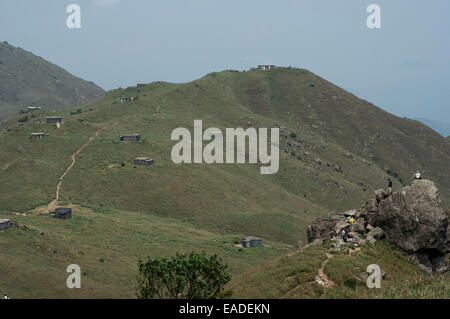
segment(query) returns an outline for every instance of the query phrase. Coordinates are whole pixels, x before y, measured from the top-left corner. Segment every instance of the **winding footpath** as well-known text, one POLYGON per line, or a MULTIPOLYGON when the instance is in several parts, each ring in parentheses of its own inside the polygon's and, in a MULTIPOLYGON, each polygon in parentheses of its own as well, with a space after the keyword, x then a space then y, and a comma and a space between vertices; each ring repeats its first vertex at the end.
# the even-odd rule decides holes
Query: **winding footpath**
MULTIPOLYGON (((80 154, 84 149, 84 148, 88 146, 94 138, 98 136, 101 132, 107 128, 108 128, 108 126, 106 126, 97 130, 94 135, 89 138, 88 141, 83 144, 76 152, 72 154, 72 162, 64 172, 60 178, 56 188, 56 197, 48 206, 48 211, 53 211, 56 207, 59 200, 60 191, 63 181, 64 177, 66 176, 75 164, 76 162, 76 156, 80 154)), ((110 127, 111 127, 115 126, 118 122, 119 121, 115 121, 110 127)))

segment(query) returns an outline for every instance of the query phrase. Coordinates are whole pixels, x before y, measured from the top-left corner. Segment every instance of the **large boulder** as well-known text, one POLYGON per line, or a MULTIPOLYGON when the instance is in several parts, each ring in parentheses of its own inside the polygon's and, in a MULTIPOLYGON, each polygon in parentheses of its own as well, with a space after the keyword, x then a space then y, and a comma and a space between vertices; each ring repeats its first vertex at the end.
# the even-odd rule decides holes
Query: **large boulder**
POLYGON ((420 253, 425 252, 430 255, 441 255, 446 253, 447 249, 447 237, 448 219, 444 210, 440 205, 439 193, 434 183, 428 180, 415 180, 411 186, 407 186, 396 192, 393 192, 391 196, 379 202, 378 211, 375 216, 373 225, 381 228, 384 232, 388 241, 397 246, 410 253, 420 253))
POLYGON ((343 227, 349 232, 346 216, 355 216, 356 222, 352 229, 354 236, 350 236, 349 244, 362 244, 363 242, 358 233, 366 233, 368 241, 372 243, 379 239, 386 238, 388 242, 413 255, 416 262, 422 270, 428 273, 441 273, 449 269, 449 264, 444 255, 450 251, 450 226, 448 222, 450 216, 450 212, 446 212, 441 206, 440 196, 437 188, 433 182, 428 180, 415 180, 412 184, 394 192, 390 189, 386 190, 380 189, 375 192, 375 198, 370 199, 357 211, 348 211, 344 213, 337 213, 328 215, 319 219, 308 227, 307 234, 309 243, 318 239, 329 238, 339 235, 343 227))

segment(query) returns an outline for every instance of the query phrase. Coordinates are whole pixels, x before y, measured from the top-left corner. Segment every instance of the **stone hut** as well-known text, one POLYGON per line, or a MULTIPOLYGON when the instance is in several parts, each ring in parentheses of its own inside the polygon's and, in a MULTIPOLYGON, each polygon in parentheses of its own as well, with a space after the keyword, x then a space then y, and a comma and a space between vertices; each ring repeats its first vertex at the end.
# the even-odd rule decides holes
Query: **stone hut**
POLYGON ((39 138, 39 139, 44 137, 47 135, 44 133, 31 133, 31 137, 34 138, 39 138))
POLYGON ((141 88, 145 87, 145 84, 139 83, 137 83, 137 87, 138 89, 141 88))
POLYGON ((126 103, 131 101, 132 99, 129 97, 120 97, 120 103, 126 103))
POLYGON ((128 134, 126 135, 121 135, 120 137, 120 141, 139 141, 140 139, 140 134, 128 134))
POLYGON ((255 237, 249 236, 251 237, 246 237, 242 239, 242 244, 243 248, 249 248, 258 247, 262 247, 263 245, 263 241, 261 238, 255 237))
POLYGON ((52 213, 51 214, 52 217, 60 219, 68 219, 72 218, 72 212, 71 208, 56 208, 54 212, 52 213))
POLYGON ((54 116, 50 117, 46 117, 46 123, 62 123, 62 117, 58 116, 54 116))
POLYGON ((39 106, 29 106, 31 107, 27 107, 28 112, 29 111, 39 110, 42 108, 39 106))
POLYGON ((147 157, 139 157, 134 159, 134 164, 137 165, 144 165, 148 166, 153 164, 154 163, 153 159, 151 159, 147 157))
POLYGON ((11 221, 8 219, 0 219, 0 230, 5 230, 10 227, 11 227, 11 221))

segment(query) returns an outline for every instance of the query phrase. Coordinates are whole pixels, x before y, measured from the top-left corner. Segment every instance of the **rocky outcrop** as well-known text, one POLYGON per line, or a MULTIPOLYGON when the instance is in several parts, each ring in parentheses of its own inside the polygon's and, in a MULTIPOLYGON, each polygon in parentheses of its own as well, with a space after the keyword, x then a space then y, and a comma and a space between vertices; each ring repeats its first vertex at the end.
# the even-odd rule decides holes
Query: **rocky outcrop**
POLYGON ((373 226, 378 226, 384 231, 389 242, 399 247, 409 253, 424 253, 436 255, 446 254, 447 248, 447 239, 448 217, 444 210, 440 205, 439 193, 433 182, 426 180, 415 180, 411 186, 407 186, 389 196, 379 202, 377 213, 373 217, 373 226))
POLYGON ((388 242, 413 255, 413 260, 418 264, 420 269, 428 273, 441 273, 448 270, 449 266, 445 254, 450 251, 450 228, 448 222, 448 213, 440 205, 439 191, 433 182, 428 180, 416 180, 411 185, 394 192, 390 189, 386 190, 382 189, 375 191, 375 198, 369 199, 359 210, 342 213, 335 213, 321 218, 308 227, 307 233, 309 242, 322 238, 338 238, 341 230, 345 229, 352 239, 347 242, 352 243, 356 241, 360 245, 366 241, 373 243, 379 239, 386 238, 388 242), (352 216, 357 220, 351 229, 348 222, 347 216, 352 216), (366 240, 361 239, 361 234, 366 234, 366 240))
POLYGON ((308 242, 310 243, 317 239, 321 239, 325 238, 332 237, 338 234, 335 229, 336 229, 336 225, 343 222, 345 217, 344 214, 329 214, 329 215, 322 217, 312 224, 308 226, 307 230, 307 234, 308 242))

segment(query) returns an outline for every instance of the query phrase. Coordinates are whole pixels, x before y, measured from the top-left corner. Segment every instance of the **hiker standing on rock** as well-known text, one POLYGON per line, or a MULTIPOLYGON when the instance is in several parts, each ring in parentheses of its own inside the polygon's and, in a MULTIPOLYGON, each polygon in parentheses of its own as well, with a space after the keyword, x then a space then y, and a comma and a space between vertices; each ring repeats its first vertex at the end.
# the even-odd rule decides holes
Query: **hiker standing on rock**
POLYGON ((7 295, 7 294, 5 291, 3 298, 1 299, 10 299, 7 295))
POLYGON ((388 178, 388 188, 389 188, 393 189, 392 188, 393 183, 391 178, 388 178))
POLYGON ((414 179, 417 180, 423 179, 421 177, 421 175, 419 171, 418 171, 417 170, 414 176, 414 179))

